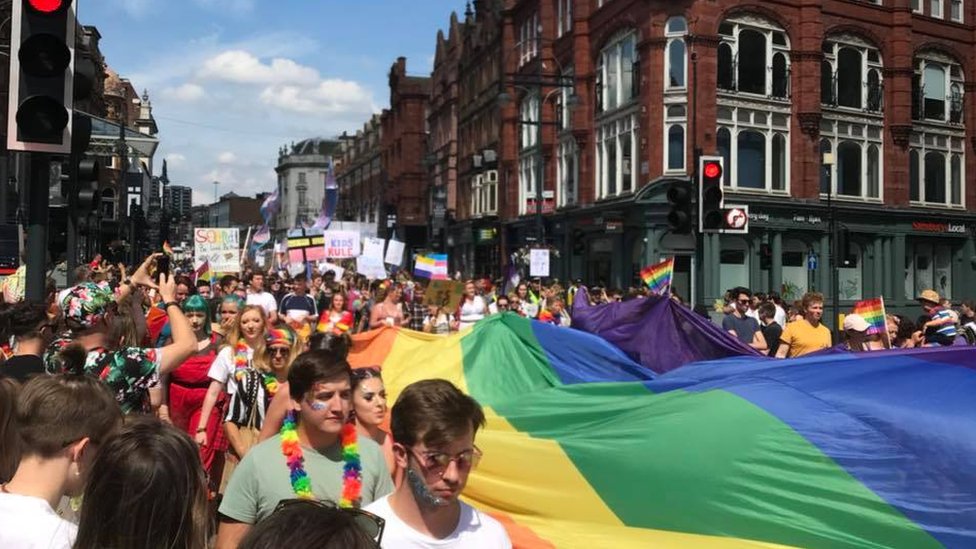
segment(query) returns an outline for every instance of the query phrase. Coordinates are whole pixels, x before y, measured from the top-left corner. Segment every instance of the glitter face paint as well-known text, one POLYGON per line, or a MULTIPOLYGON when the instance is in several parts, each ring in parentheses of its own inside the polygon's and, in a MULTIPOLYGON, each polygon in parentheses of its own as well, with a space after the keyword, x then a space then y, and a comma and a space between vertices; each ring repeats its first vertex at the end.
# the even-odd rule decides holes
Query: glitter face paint
POLYGON ((448 501, 432 493, 426 483, 414 469, 408 467, 406 473, 407 480, 416 501, 423 506, 428 507, 440 507, 448 505, 448 501))

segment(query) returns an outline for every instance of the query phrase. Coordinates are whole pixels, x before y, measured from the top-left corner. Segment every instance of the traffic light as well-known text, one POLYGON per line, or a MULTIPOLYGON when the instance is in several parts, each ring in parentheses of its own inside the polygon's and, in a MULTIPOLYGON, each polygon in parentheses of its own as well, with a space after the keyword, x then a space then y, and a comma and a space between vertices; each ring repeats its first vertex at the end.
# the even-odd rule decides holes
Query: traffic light
POLYGON ((10 63, 8 122, 8 148, 12 150, 58 153, 69 153, 72 115, 73 75, 76 18, 72 0, 14 0, 12 5, 10 63))
POLYGON ((80 218, 88 217, 89 214, 96 213, 100 204, 100 195, 98 190, 99 166, 97 160, 89 158, 82 158, 78 164, 76 170, 77 198, 77 213, 80 218))
POLYGON ((698 170, 699 186, 699 230, 703 232, 718 232, 723 228, 724 218, 723 206, 724 202, 723 192, 724 170, 724 160, 722 156, 701 156, 699 162, 698 170))
POLYGON ((583 255, 586 250, 585 233, 579 229, 575 229, 573 232, 573 255, 583 255))
POLYGON ((667 215, 667 220, 672 232, 678 234, 686 234, 691 232, 692 226, 692 191, 690 181, 680 180, 675 180, 670 184, 666 195, 669 206, 669 211, 667 215))

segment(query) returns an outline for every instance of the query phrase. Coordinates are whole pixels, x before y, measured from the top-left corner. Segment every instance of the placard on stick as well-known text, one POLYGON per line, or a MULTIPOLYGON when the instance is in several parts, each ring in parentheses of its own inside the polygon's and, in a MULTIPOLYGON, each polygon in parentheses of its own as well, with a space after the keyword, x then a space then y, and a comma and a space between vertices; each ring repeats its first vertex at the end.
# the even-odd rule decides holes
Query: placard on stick
POLYGON ((455 311, 459 306, 464 296, 465 283, 451 280, 433 280, 427 287, 424 297, 423 305, 443 305, 447 311, 455 311))

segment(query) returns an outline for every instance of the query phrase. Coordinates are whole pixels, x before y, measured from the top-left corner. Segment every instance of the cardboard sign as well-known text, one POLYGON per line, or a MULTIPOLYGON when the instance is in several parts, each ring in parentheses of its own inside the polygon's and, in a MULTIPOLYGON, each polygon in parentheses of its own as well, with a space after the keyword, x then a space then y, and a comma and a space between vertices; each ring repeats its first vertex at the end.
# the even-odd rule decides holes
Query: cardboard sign
POLYGON ((241 271, 239 229, 215 228, 195 228, 194 233, 194 250, 195 262, 199 264, 209 260, 211 271, 225 273, 237 273, 241 271))
POLYGON ((362 255, 356 259, 357 267, 357 273, 362 274, 371 280, 387 278, 387 273, 382 258, 371 256, 362 255))
POLYGON ((338 281, 342 279, 346 270, 338 265, 327 262, 323 262, 319 264, 319 273, 324 274, 329 271, 333 271, 335 274, 334 280, 338 281))
POLYGON ((465 283, 451 280, 433 280, 426 289, 423 301, 424 305, 443 305, 446 311, 451 312, 455 311, 459 306, 464 296, 465 283))
POLYGON ((324 240, 325 256, 329 258, 353 258, 360 255, 360 233, 353 231, 326 231, 324 234, 324 240))
POLYGON ((385 241, 382 239, 371 237, 365 237, 363 241, 363 248, 361 256, 364 256, 379 259, 381 263, 384 256, 384 251, 385 241))
POLYGON ((550 253, 548 249, 532 249, 530 252, 530 277, 550 277, 550 253))
POLYGON ((386 250, 385 263, 398 266, 402 264, 405 244, 403 243, 394 239, 390 239, 386 250))

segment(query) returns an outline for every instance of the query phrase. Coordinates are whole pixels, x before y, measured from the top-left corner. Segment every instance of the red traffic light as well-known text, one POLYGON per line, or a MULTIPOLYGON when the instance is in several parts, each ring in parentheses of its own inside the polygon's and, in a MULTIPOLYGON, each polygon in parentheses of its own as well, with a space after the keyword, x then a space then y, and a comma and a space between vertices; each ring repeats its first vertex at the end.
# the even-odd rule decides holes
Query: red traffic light
POLYGON ((722 173, 722 169, 721 165, 717 162, 705 162, 703 169, 703 174, 706 178, 713 179, 720 177, 722 173))
POLYGON ((60 10, 70 4, 70 0, 28 0, 25 4, 35 11, 46 14, 52 14, 60 10))

